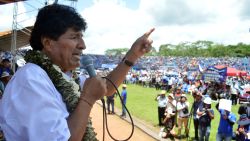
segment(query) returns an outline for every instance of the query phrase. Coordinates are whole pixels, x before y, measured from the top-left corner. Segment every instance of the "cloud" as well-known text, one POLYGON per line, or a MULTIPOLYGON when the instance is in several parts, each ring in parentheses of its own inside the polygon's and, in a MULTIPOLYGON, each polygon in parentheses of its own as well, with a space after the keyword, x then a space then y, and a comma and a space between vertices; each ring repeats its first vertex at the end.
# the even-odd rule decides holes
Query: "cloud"
POLYGON ((241 13, 241 19, 244 20, 249 20, 250 18, 250 8, 249 10, 250 1, 248 0, 242 0, 241 6, 241 10, 242 8, 240 15, 241 13))
POLYGON ((204 9, 205 5, 205 3, 201 3, 200 1, 196 0, 182 1, 184 0, 158 0, 157 2, 148 0, 144 1, 141 1, 141 6, 140 8, 144 9, 148 14, 155 18, 157 25, 166 25, 166 24, 170 25, 174 25, 178 24, 179 25, 192 24, 208 22, 209 21, 216 16, 215 13, 210 13, 212 12, 208 9, 204 9), (198 3, 200 4, 198 6, 197 2, 198 3))
POLYGON ((85 9, 82 13, 83 16, 86 20, 88 24, 88 28, 86 31, 85 40, 87 47, 86 52, 102 54, 106 49, 117 48, 125 48, 123 47, 129 48, 137 37, 141 36, 145 32, 152 26, 152 21, 151 17, 142 12, 138 10, 133 10, 126 7, 126 3, 123 1, 116 1, 112 0, 106 1, 107 0, 101 1, 95 1, 93 6, 85 9))
MULTIPOLYGON (((156 28, 151 37, 154 41, 153 46, 157 48, 161 45, 170 43, 175 44, 182 42, 193 42, 199 40, 209 40, 217 43, 228 44, 236 44, 240 42, 246 43, 250 43, 249 34, 250 17, 248 5, 250 4, 249 0, 244 0, 240 1, 236 0, 169 0, 140 0, 139 5, 131 8, 131 4, 134 4, 132 0, 93 0, 91 4, 88 0, 88 6, 83 9, 78 9, 86 20, 88 24, 88 28, 84 34, 84 38, 87 48, 84 52, 89 53, 103 54, 105 50, 116 48, 129 48, 136 39, 152 27, 156 28)), ((0 6, 0 19, 7 19, 1 21, 0 29, 7 28, 11 29, 12 21, 12 8, 0 6)), ((23 19, 31 19, 29 14, 24 15, 23 19)), ((24 25, 30 23, 23 23, 24 25)))

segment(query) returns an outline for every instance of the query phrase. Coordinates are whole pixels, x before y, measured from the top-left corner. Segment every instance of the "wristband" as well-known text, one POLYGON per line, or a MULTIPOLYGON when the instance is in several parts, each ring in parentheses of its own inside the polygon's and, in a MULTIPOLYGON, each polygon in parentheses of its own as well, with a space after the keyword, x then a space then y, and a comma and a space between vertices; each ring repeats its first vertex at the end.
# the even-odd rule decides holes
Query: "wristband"
POLYGON ((123 63, 128 66, 131 67, 135 64, 134 63, 128 60, 124 57, 122 60, 123 63))

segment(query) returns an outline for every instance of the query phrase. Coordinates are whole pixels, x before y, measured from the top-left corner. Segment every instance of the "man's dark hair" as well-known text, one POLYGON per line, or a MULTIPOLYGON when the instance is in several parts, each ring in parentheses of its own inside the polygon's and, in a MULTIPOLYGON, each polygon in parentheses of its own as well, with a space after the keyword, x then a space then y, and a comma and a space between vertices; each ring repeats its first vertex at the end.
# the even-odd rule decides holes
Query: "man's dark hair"
POLYGON ((30 43, 31 47, 35 50, 42 50, 43 46, 41 40, 42 37, 46 37, 50 38, 54 40, 58 40, 59 37, 66 32, 68 28, 72 28, 76 31, 80 31, 80 30, 84 31, 87 27, 85 20, 84 20, 80 14, 78 14, 74 8, 64 5, 56 4, 52 4, 54 5, 50 5, 46 6, 39 10, 31 35, 30 39, 30 43))
POLYGON ((238 114, 240 115, 245 114, 247 113, 247 109, 246 105, 241 105, 238 110, 238 114))

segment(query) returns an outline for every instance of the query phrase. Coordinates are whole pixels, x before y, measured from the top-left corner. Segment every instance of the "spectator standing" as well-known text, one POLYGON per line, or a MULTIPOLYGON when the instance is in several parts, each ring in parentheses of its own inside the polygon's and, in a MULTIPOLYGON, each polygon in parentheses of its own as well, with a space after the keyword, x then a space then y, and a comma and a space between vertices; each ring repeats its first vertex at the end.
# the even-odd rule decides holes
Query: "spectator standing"
POLYGON ((231 88, 231 95, 232 105, 236 105, 237 104, 237 100, 238 90, 236 89, 235 82, 233 82, 233 86, 232 84, 230 88, 231 88))
POLYGON ((14 73, 12 69, 11 68, 11 63, 9 59, 3 59, 1 63, 3 64, 1 64, 2 66, 0 68, 0 76, 2 76, 2 73, 6 71, 7 72, 11 75, 15 74, 14 73))
POLYGON ((198 133, 199 121, 197 113, 198 108, 202 106, 202 95, 199 91, 195 91, 192 93, 194 98, 194 102, 192 106, 193 120, 194 124, 195 136, 194 140, 198 141, 199 140, 198 133))
POLYGON ((236 141, 250 141, 250 120, 247 116, 246 114, 242 114, 241 113, 240 118, 237 123, 238 123, 238 128, 236 132, 236 141))
POLYGON ((220 115, 220 120, 217 133, 216 137, 216 141, 231 141, 233 132, 233 126, 236 121, 236 115, 231 112, 227 110, 223 109, 219 109, 219 103, 218 105, 217 103, 216 108, 219 111, 220 115))
POLYGON ((199 117, 199 141, 209 141, 210 132, 211 128, 211 122, 213 118, 214 120, 214 112, 212 108, 211 109, 211 104, 212 102, 210 97, 206 97, 203 102, 203 106, 202 106, 197 110, 197 114, 199 117))
POLYGON ((163 90, 159 93, 161 94, 158 94, 155 100, 158 101, 158 116, 159 126, 163 126, 163 124, 164 126, 163 121, 165 117, 164 112, 165 114, 165 108, 167 104, 167 100, 166 95, 165 97, 166 92, 167 91, 163 90))
POLYGON ((117 93, 112 94, 114 95, 106 96, 107 100, 106 98, 107 104, 108 115, 109 114, 115 114, 114 109, 114 98, 116 94, 117 93), (111 109, 110 111, 110 107, 111 105, 111 109), (112 110, 112 111, 111 112, 111 110, 112 110))
POLYGON ((189 102, 187 102, 187 99, 185 94, 182 94, 180 98, 180 100, 177 104, 178 118, 178 138, 182 137, 181 136, 181 130, 184 124, 185 132, 186 137, 188 137, 189 131, 188 126, 189 112, 188 108, 189 110, 189 102))
POLYGON ((161 136, 165 138, 169 137, 171 138, 175 136, 175 133, 173 129, 174 129, 175 122, 176 108, 176 100, 174 100, 174 96, 173 94, 169 94, 168 96, 168 100, 165 110, 165 118, 163 122, 165 126, 164 129, 165 135, 161 136))
POLYGON ((122 86, 122 91, 121 95, 122 101, 122 115, 121 113, 120 117, 125 118, 126 118, 126 108, 125 108, 127 100, 127 89, 126 91, 127 86, 128 85, 124 84, 122 86))

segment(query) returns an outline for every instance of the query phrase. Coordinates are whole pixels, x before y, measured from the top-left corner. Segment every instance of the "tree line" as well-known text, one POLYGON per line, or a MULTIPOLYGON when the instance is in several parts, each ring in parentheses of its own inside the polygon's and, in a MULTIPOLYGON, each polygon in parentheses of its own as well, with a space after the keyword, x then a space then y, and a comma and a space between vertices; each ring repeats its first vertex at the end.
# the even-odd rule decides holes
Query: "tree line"
MULTIPOLYGON (((146 55, 151 56, 175 56, 182 57, 186 56, 193 57, 249 57, 250 55, 250 45, 242 43, 238 43, 237 45, 228 45, 218 44, 211 41, 198 41, 194 42, 183 42, 176 45, 170 44, 165 44, 160 46, 158 51, 153 47, 151 52, 146 55)), ((105 51, 106 56, 107 55, 115 55, 113 56, 122 55, 129 50, 127 49, 129 48, 118 48, 116 49, 109 49, 105 51)))

